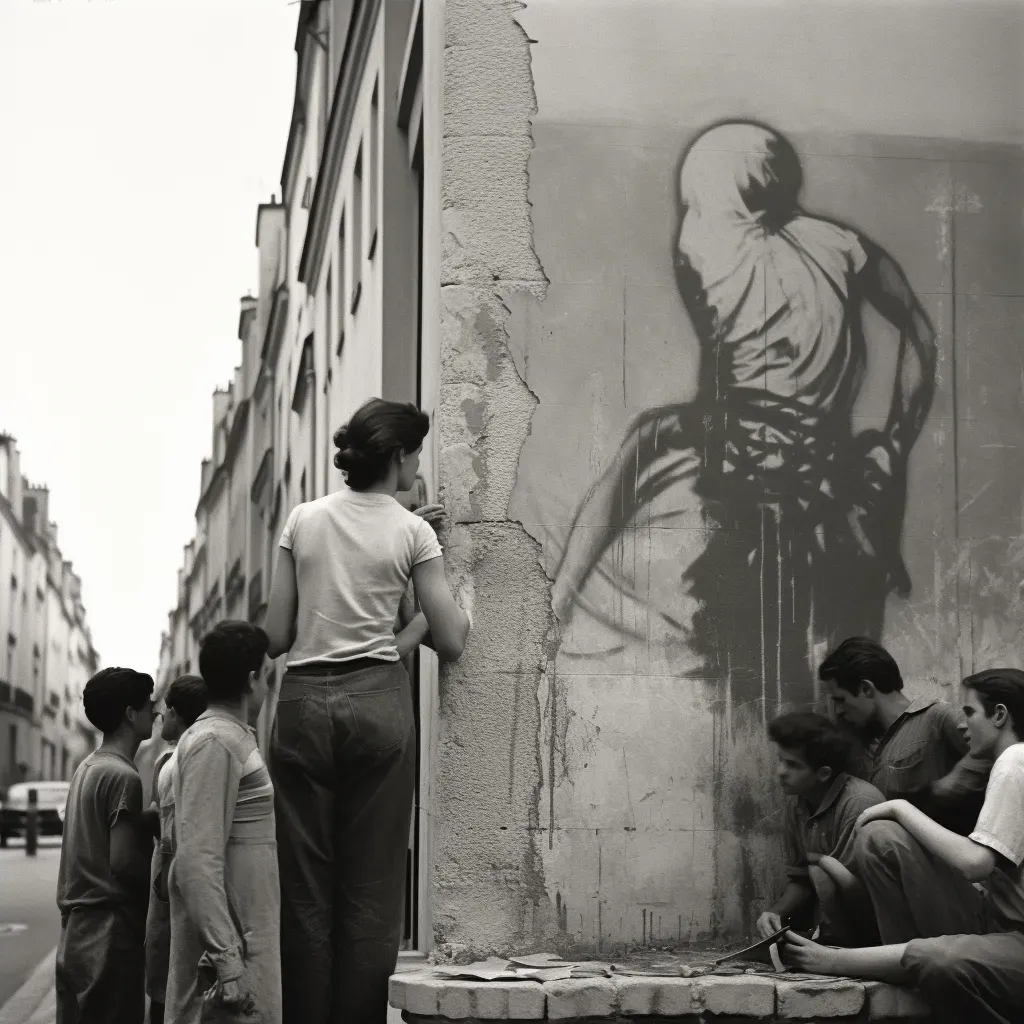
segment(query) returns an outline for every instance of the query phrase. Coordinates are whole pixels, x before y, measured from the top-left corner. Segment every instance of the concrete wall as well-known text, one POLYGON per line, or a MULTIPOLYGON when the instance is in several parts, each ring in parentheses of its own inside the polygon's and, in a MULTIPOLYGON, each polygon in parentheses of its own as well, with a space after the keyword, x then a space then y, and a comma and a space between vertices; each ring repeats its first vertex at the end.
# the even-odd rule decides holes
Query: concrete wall
MULTIPOLYGON (((902 662, 911 695, 934 692, 954 699, 963 673, 1024 658, 1019 589, 1024 511, 1021 303, 1024 100, 1016 67, 1024 23, 1021 4, 774 4, 587 3, 540 0, 525 5, 457 0, 447 4, 442 238, 441 479, 455 522, 447 554, 451 578, 472 597, 476 626, 464 659, 445 673, 441 702, 434 918, 436 939, 485 948, 697 943, 742 935, 779 888, 778 800, 764 724, 778 709, 819 703, 813 670, 828 647, 852 632, 876 634, 902 662), (863 304, 871 291, 855 273, 838 283, 850 329, 840 344, 841 397, 817 398, 801 370, 779 406, 808 414, 770 439, 768 459, 756 455, 757 429, 738 438, 719 422, 739 371, 710 357, 721 337, 701 322, 693 280, 678 275, 681 158, 704 129, 724 119, 765 123, 793 146, 803 175, 802 210, 840 226, 862 247, 880 246, 900 269, 929 326, 917 341, 863 304), (904 445, 905 464, 869 494, 869 431, 887 428, 894 389, 926 414, 904 445), (925 359, 915 385, 896 389, 899 352, 925 359)), ((828 336, 819 310, 837 300, 830 295, 815 312, 794 316, 785 345, 828 336)))

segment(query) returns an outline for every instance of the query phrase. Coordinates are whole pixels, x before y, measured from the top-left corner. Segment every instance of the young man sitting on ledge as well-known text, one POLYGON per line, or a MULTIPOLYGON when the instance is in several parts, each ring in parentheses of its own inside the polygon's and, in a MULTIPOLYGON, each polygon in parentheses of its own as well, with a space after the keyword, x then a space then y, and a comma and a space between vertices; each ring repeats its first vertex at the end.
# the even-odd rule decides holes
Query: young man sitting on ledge
POLYGON ((767 730, 778 751, 777 779, 787 798, 784 838, 787 862, 787 883, 779 900, 757 920, 758 937, 766 938, 784 925, 811 920, 820 926, 821 941, 847 946, 879 941, 866 894, 855 886, 838 889, 830 877, 851 866, 855 825, 862 811, 884 802, 884 797, 873 785, 846 773, 853 744, 847 734, 823 715, 809 712, 793 712, 774 719, 767 730))
MULTIPOLYGON (((1024 1015, 1024 671, 997 668, 965 679, 969 695, 965 708, 971 753, 995 759, 980 817, 968 838, 945 829, 905 800, 891 800, 865 810, 858 819, 853 871, 870 894, 883 945, 853 950, 824 946, 791 932, 784 937, 783 960, 808 972, 859 977, 916 986, 941 1020, 954 1024, 1020 1024, 1024 1015)), ((829 873, 840 888, 857 882, 842 865, 829 873)))

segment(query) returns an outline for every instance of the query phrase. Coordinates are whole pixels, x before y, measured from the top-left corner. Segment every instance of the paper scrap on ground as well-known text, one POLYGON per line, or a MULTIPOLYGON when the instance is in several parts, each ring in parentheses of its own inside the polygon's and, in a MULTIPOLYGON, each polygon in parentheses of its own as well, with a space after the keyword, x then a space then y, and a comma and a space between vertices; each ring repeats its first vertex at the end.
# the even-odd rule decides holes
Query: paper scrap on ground
POLYGON ((490 981, 499 980, 516 980, 519 976, 511 968, 508 960, 496 958, 490 958, 486 960, 463 966, 448 966, 434 967, 434 972, 453 979, 490 981))
POLYGON ((778 942, 789 929, 784 927, 773 934, 743 949, 716 960, 716 968, 729 961, 750 962, 769 964, 779 973, 786 971, 781 959, 778 948, 778 942))
POLYGON ((576 961, 570 961, 548 952, 529 954, 510 958, 509 962, 516 966, 531 968, 545 968, 572 965, 576 961))

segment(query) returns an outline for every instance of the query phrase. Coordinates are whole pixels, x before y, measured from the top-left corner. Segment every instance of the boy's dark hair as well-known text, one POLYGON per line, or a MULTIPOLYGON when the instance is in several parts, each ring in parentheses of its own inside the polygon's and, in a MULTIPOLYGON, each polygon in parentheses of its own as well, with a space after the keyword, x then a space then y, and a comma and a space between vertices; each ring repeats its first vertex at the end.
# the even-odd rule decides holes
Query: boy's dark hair
POLYGON ((395 454, 400 451, 411 453, 419 448, 429 430, 430 423, 428 415, 411 403, 400 403, 374 398, 364 403, 353 415, 349 421, 335 432, 333 439, 338 451, 333 458, 335 466, 345 472, 348 486, 355 490, 365 490, 385 477, 395 454))
POLYGON ((991 717, 997 705, 1005 706, 1008 713, 1011 727, 1018 739, 1024 741, 1024 671, 1011 668, 997 668, 974 674, 963 681, 964 686, 975 691, 979 696, 987 717, 991 717))
POLYGON ((864 680, 870 681, 881 694, 902 691, 904 683, 897 663, 893 658, 880 644, 866 637, 852 637, 845 640, 827 657, 818 670, 819 680, 833 682, 838 686, 854 695, 860 692, 864 680))
POLYGON ((186 727, 191 726, 207 708, 207 686, 200 675, 186 674, 175 679, 170 686, 165 697, 165 704, 167 708, 175 710, 186 727))
POLYGON ((82 699, 86 716, 91 724, 105 735, 115 732, 121 725, 129 708, 139 711, 150 699, 154 689, 154 679, 148 674, 122 667, 109 667, 101 670, 91 677, 84 688, 82 699))
POLYGON ((793 712, 777 717, 768 725, 769 738, 784 750, 796 752, 815 770, 825 767, 831 768, 834 777, 847 769, 852 751, 852 742, 849 736, 825 716, 810 712, 793 712))
POLYGON ((219 623, 201 639, 199 654, 199 669, 206 686, 208 700, 237 700, 248 691, 250 673, 260 671, 269 648, 269 638, 262 628, 241 620, 226 620, 219 623))

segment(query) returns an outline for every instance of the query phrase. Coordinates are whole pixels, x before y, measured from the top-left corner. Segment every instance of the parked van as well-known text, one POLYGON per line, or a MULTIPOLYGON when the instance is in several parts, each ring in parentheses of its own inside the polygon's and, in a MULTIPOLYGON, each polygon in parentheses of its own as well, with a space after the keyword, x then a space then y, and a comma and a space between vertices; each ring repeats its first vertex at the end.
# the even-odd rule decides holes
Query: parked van
POLYGON ((29 789, 37 790, 38 824, 38 836, 62 835, 65 812, 70 783, 62 781, 37 781, 18 783, 10 786, 4 799, 0 804, 0 847, 6 847, 10 838, 24 836, 29 802, 29 789))

